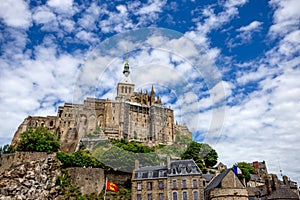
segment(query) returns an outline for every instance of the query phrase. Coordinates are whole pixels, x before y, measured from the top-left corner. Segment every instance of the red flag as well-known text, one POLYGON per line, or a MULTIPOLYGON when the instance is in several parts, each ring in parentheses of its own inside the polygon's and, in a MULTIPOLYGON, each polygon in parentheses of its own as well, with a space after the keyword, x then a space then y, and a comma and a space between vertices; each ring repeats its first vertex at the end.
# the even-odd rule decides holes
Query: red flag
POLYGON ((106 184, 106 190, 109 190, 114 192, 118 192, 118 186, 115 184, 111 182, 107 181, 106 184))

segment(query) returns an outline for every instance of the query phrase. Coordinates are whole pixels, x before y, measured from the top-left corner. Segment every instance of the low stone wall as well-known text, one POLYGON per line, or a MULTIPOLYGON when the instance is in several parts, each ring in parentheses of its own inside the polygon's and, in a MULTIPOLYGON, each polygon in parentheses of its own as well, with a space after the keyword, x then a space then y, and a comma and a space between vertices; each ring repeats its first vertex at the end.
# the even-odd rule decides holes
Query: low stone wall
POLYGON ((132 188, 130 187, 131 185, 131 181, 132 173, 125 172, 119 171, 106 171, 105 174, 108 180, 118 185, 121 185, 125 187, 132 188))
POLYGON ((55 154, 48 154, 44 152, 15 152, 17 153, 5 154, 1 155, 0 160, 1 167, 0 168, 0 173, 4 172, 5 170, 10 168, 12 166, 18 165, 25 162, 35 161, 36 160, 50 158, 54 158, 55 156, 55 154))
POLYGON ((223 200, 227 199, 234 200, 248 200, 248 192, 245 188, 241 189, 233 189, 225 188, 227 189, 219 188, 215 188, 210 191, 209 196, 211 200, 223 200))
POLYGON ((104 177, 104 169, 98 168, 85 168, 76 167, 72 168, 67 168, 68 173, 71 178, 71 182, 73 186, 78 187, 80 192, 83 194, 89 194, 93 193, 98 194, 104 189, 105 178, 104 177))

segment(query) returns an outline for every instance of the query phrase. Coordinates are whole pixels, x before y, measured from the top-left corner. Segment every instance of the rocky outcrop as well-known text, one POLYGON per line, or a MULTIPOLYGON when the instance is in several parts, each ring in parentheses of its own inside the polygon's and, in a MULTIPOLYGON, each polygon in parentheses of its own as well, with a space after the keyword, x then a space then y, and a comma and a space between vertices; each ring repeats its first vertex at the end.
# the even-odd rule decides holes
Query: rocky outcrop
POLYGON ((0 200, 19 199, 29 200, 30 199, 55 199, 59 196, 60 187, 56 186, 56 182, 57 176, 61 175, 61 171, 58 163, 55 158, 50 156, 50 157, 25 162, 21 164, 15 165, 6 170, 0 174, 0 200))

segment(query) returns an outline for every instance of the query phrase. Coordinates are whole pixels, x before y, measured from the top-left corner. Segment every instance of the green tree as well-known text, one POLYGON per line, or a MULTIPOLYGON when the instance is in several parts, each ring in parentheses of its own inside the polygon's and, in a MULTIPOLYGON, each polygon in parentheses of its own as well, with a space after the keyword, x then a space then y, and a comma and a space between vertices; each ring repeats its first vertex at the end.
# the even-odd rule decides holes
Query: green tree
POLYGON ((30 129, 22 133, 20 142, 17 145, 16 150, 21 151, 30 151, 45 152, 49 153, 56 152, 58 151, 60 146, 58 138, 57 138, 46 128, 41 126, 34 129, 36 130, 30 129))
POLYGON ((104 153, 99 159, 104 163, 109 166, 117 170, 125 171, 128 172, 132 172, 134 165, 135 160, 139 160, 140 164, 144 166, 158 165, 159 163, 159 158, 156 153, 152 152, 142 153, 138 153, 122 149, 115 146, 112 146, 109 150, 104 153))
POLYGON ((57 159, 61 161, 64 167, 88 167, 101 168, 105 168, 105 165, 91 155, 89 151, 85 150, 81 150, 77 151, 75 153, 69 154, 62 152, 58 152, 56 156, 57 158, 57 159))
POLYGON ((217 162, 218 156, 216 151, 209 146, 210 145, 203 143, 199 143, 194 141, 192 142, 191 142, 189 146, 183 154, 181 155, 181 159, 193 159, 200 169, 206 171, 206 169, 204 168, 213 167, 217 162))
POLYGON ((211 149, 204 157, 205 166, 210 168, 211 167, 215 166, 217 163, 218 156, 217 152, 213 149, 211 149))
POLYGON ((15 150, 11 145, 7 144, 2 147, 0 147, 0 154, 4 154, 13 153, 15 152, 15 150))
POLYGON ((248 163, 244 162, 240 162, 236 165, 242 172, 243 173, 238 175, 238 176, 240 180, 241 180, 245 179, 247 183, 249 181, 250 181, 251 176, 249 175, 251 174, 255 174, 255 171, 253 166, 248 163))

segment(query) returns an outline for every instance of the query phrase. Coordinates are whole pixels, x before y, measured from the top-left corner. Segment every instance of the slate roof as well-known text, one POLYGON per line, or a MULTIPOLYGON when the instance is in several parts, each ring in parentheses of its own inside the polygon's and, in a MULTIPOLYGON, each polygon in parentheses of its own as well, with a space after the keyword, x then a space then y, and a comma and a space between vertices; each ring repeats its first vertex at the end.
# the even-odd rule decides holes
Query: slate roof
POLYGON ((212 190, 210 189, 217 188, 219 186, 223 179, 229 172, 230 171, 229 169, 223 172, 213 179, 211 183, 205 188, 205 191, 212 190))
POLYGON ((203 174, 204 175, 202 175, 204 179, 205 177, 205 180, 207 183, 210 182, 215 175, 213 174, 203 174))
POLYGON ((271 195, 268 196, 268 199, 284 199, 299 200, 299 196, 296 194, 289 188, 285 186, 280 186, 275 188, 277 189, 275 190, 273 190, 271 194, 271 195))
POLYGON ((169 170, 166 166, 149 166, 141 167, 138 169, 134 170, 134 175, 133 179, 136 180, 147 179, 151 179, 166 178, 170 176, 194 175, 201 175, 202 173, 198 166, 196 164, 193 160, 173 160, 175 161, 171 161, 171 166, 169 170))

